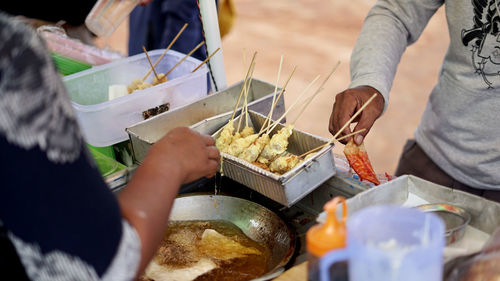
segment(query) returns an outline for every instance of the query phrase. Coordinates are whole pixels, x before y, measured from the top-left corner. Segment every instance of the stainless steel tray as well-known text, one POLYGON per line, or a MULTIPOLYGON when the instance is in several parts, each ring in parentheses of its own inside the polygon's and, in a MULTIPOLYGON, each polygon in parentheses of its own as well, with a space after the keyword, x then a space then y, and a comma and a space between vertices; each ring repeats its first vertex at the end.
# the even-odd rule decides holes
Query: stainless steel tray
MULTIPOLYGON (((336 171, 332 151, 333 145, 329 145, 320 150, 312 157, 298 165, 291 170, 282 175, 275 174, 231 155, 222 152, 223 157, 222 168, 224 175, 244 185, 285 206, 289 207, 311 192, 317 187, 334 175, 336 171)), ((299 130, 294 129, 292 134, 289 139, 289 145, 287 151, 296 155, 299 155, 312 149, 328 142, 328 139, 315 136, 299 130)), ((249 126, 253 126, 257 133, 260 129, 266 117, 259 113, 249 110, 249 126)), ((269 134, 271 136, 284 126, 280 124, 269 134)), ((221 130, 212 135, 217 138, 221 130)), ((239 117, 234 119, 235 125, 239 117)))
MULTIPOLYGON (((413 207, 424 204, 446 203, 459 207, 467 211, 470 215, 470 222, 466 229, 464 238, 446 247, 444 254, 445 261, 460 255, 468 254, 480 250, 482 246, 487 239, 500 224, 500 204, 469 193, 451 189, 422 179, 411 175, 405 175, 392 180, 384 184, 366 190, 346 200, 348 209, 348 215, 350 216, 359 210, 372 205, 391 204, 413 207)), ((326 218, 326 213, 322 212, 318 217, 317 221, 323 223, 326 218)))
MULTIPOLYGON (((191 126, 206 119, 223 114, 227 114, 231 115, 240 93, 244 81, 240 81, 224 90, 215 93, 199 100, 193 103, 158 115, 146 120, 137 123, 126 129, 131 143, 135 162, 140 163, 144 158, 151 145, 157 141, 172 129, 181 126, 191 126)), ((249 104, 248 105, 249 110, 267 114, 271 107, 272 99, 275 88, 273 84, 257 79, 253 79, 248 95, 249 104)), ((285 110, 284 99, 280 99, 273 113, 273 117, 277 118, 283 114, 285 110)), ((282 89, 278 87, 278 91, 282 89)))

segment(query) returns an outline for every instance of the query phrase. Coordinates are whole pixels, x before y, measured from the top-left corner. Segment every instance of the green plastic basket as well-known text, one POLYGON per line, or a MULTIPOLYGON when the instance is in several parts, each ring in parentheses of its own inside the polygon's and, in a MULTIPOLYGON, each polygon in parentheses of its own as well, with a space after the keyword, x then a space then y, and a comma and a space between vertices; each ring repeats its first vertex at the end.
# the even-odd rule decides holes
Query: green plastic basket
POLYGON ((82 71, 88 69, 92 67, 92 65, 81 62, 61 55, 53 52, 51 52, 51 55, 54 61, 59 72, 63 75, 68 75, 82 71))

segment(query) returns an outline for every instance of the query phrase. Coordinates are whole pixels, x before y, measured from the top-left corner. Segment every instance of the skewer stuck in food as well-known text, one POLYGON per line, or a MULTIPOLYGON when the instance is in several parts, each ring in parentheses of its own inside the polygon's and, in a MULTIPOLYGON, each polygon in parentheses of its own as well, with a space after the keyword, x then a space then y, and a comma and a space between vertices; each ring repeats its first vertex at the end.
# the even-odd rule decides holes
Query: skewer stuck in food
POLYGON ((366 180, 371 182, 375 184, 375 185, 379 185, 380 183, 375 173, 370 161, 366 150, 363 144, 357 146, 354 142, 352 138, 344 147, 344 153, 350 165, 353 169, 359 176, 362 180, 366 180))

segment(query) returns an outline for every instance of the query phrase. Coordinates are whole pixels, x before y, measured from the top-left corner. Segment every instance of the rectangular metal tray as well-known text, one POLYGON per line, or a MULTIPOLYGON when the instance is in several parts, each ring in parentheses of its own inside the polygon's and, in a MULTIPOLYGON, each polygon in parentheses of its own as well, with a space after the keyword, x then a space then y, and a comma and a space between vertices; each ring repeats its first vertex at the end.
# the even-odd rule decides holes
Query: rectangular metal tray
MULTIPOLYGON (((222 169, 224 175, 244 185, 285 206, 290 207, 334 175, 336 171, 332 150, 333 145, 329 145, 320 150, 312 157, 298 165, 283 175, 279 175, 266 170, 226 153, 222 153, 223 157, 222 169)), ((299 155, 328 142, 328 139, 322 138, 293 128, 293 132, 289 139, 288 152, 299 155)), ((255 131, 259 131, 266 117, 259 113, 249 110, 249 126, 254 127, 255 131)), ((271 136, 284 126, 279 124, 270 135, 271 136)), ((221 130, 218 130, 213 136, 217 138, 221 130)), ((236 126, 239 117, 234 120, 236 126)))
MULTIPOLYGON (((456 241, 460 244, 453 244, 449 245, 445 248, 444 257, 446 261, 458 255, 464 255, 479 250, 486 240, 488 236, 492 234, 496 227, 500 226, 500 204, 466 192, 451 189, 422 179, 411 175, 404 175, 376 187, 370 188, 346 200, 348 211, 348 217, 360 210, 371 205, 392 204, 410 207, 414 207, 421 204, 432 203, 445 203, 457 206, 466 210, 471 216, 471 220, 462 241, 456 241)), ((321 223, 325 223, 326 213, 322 212, 318 217, 317 221, 321 223)))
MULTIPOLYGON (((135 162, 140 163, 144 158, 151 145, 157 141, 172 129, 181 126, 191 126, 201 122, 202 123, 206 122, 205 120, 222 114, 230 117, 238 99, 243 84, 243 80, 231 86, 201 99, 193 103, 158 115, 151 118, 135 124, 133 126, 126 128, 132 147, 135 162)), ((248 95, 249 104, 248 109, 266 114, 270 111, 275 85, 254 78, 250 87, 248 95)), ((273 113, 273 117, 277 118, 283 114, 285 110, 284 99, 280 99, 273 113)), ((210 134, 219 127, 215 126, 211 131, 206 131, 210 134)), ((202 130, 198 125, 196 127, 202 130)), ((282 89, 278 87, 278 91, 282 89)))

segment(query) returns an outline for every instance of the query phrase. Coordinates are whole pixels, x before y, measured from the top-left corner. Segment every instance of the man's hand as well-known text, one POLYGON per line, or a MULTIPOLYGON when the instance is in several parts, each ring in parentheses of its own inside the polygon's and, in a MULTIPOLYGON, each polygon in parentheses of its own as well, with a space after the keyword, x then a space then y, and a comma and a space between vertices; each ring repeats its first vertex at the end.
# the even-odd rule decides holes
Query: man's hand
MULTIPOLYGON (((377 90, 369 86, 361 86, 356 88, 348 89, 338 94, 337 93, 330 118, 329 126, 329 130, 332 135, 336 134, 344 125, 369 98, 375 93, 378 94, 374 100, 363 110, 353 122, 358 122, 353 131, 356 131, 365 128, 365 131, 354 136, 354 142, 359 145, 362 144, 364 138, 368 133, 377 118, 382 114, 384 107, 384 98, 377 90)), ((340 137, 351 133, 350 125, 349 127, 348 125, 338 137, 340 137)), ((340 141, 345 144, 351 139, 350 138, 340 141)))
POLYGON ((215 140, 210 136, 200 134, 186 127, 180 127, 172 130, 152 147, 149 154, 156 159, 156 164, 160 167, 164 166, 164 174, 168 175, 170 172, 174 173, 178 173, 183 184, 191 182, 202 177, 212 177, 216 173, 220 157, 219 151, 215 146, 215 140))

